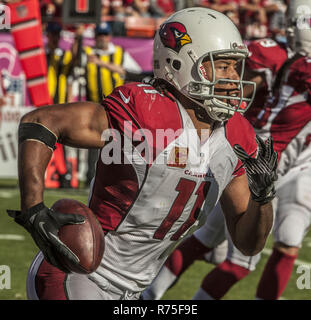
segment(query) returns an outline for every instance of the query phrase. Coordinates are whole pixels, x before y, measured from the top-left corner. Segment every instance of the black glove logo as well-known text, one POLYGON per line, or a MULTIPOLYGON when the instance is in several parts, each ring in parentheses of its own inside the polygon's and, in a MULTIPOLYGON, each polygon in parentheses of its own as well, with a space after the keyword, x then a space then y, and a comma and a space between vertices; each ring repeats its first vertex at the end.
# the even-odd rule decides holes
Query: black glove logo
POLYGON ((58 231, 63 225, 70 224, 82 224, 85 220, 84 216, 76 214, 66 214, 54 211, 48 208, 42 203, 40 203, 22 213, 19 211, 11 210, 7 210, 9 216, 13 217, 15 221, 24 227, 31 235, 37 245, 44 255, 46 260, 51 264, 63 271, 67 272, 69 271, 63 269, 61 265, 55 257, 54 251, 63 255, 73 263, 78 264, 80 259, 72 252, 72 250, 61 241, 58 236, 58 231))

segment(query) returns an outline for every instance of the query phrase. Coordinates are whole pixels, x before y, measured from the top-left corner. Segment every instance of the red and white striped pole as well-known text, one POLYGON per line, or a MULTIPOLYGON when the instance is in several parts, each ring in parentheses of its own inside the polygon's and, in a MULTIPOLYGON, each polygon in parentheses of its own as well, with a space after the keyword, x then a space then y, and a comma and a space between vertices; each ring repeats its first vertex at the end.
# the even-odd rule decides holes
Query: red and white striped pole
MULTIPOLYGON (((23 0, 19 2, 10 4, 9 5, 11 12, 11 33, 14 39, 16 49, 19 54, 20 61, 26 77, 27 86, 33 105, 38 107, 54 103, 48 91, 47 74, 47 63, 43 41, 40 8, 38 0, 23 0)), ((46 187, 58 188, 59 184, 59 180, 52 181, 53 172, 58 172, 61 174, 66 174, 66 164, 64 156, 63 145, 56 143, 57 151, 54 153, 47 169, 45 183, 46 187)))
POLYGON ((47 75, 47 66, 42 34, 42 30, 40 8, 38 0, 24 0, 17 3, 8 4, 11 10, 11 33, 14 39, 16 48, 19 53, 22 67, 25 73, 28 88, 33 105, 37 106, 52 104, 52 100, 48 92, 47 75))

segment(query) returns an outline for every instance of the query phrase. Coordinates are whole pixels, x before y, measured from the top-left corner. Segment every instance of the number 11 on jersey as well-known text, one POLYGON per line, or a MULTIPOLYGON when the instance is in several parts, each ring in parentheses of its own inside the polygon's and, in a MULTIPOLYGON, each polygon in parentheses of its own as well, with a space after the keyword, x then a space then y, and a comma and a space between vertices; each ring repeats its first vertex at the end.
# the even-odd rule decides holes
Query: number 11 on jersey
MULTIPOLYGON (((168 214, 154 234, 153 238, 162 240, 172 227, 181 215, 186 205, 193 193, 195 189, 197 183, 195 181, 183 178, 181 178, 175 190, 179 193, 178 194, 168 214)), ((171 237, 171 241, 177 241, 183 233, 193 225, 198 217, 203 203, 207 195, 211 182, 209 181, 202 181, 195 194, 197 197, 194 205, 188 218, 181 226, 171 237)))

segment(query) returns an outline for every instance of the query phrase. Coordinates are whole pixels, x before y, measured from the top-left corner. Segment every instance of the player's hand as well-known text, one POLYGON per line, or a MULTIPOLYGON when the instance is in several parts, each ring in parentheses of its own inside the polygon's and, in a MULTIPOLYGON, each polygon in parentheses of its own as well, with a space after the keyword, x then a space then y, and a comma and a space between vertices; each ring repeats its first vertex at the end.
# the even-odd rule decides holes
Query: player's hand
POLYGON ((267 139, 266 143, 256 134, 256 139, 258 146, 258 153, 256 158, 253 158, 245 152, 245 150, 238 144, 234 145, 233 149, 238 158, 241 160, 246 171, 247 176, 252 200, 264 204, 270 202, 275 196, 275 190, 274 183, 277 179, 277 172, 276 174, 278 156, 276 151, 274 151, 273 146, 273 141, 272 137, 267 139))
POLYGON ((53 210, 46 207, 43 202, 30 208, 24 212, 19 211, 7 210, 8 214, 18 223, 24 227, 31 235, 37 245, 43 253, 47 262, 48 262, 61 270, 66 272, 57 261, 57 259, 54 254, 55 251, 65 256, 69 260, 77 264, 79 263, 79 258, 58 238, 58 231, 61 226, 68 224, 82 224, 85 220, 84 216, 76 214, 65 214, 53 211, 53 210))

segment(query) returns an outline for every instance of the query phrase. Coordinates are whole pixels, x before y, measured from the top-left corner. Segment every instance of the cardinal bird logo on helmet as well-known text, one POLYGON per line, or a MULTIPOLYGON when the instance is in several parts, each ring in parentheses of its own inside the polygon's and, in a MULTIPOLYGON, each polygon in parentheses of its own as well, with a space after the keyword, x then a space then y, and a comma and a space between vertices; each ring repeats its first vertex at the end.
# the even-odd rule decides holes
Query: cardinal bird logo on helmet
POLYGON ((190 37, 187 33, 187 31, 184 25, 180 23, 176 22, 171 22, 173 23, 167 23, 162 25, 160 30, 159 33, 161 40, 164 46, 169 48, 173 50, 177 53, 179 53, 179 52, 183 46, 192 42, 191 38, 190 37))

